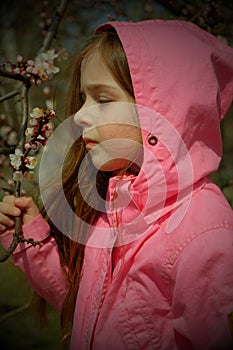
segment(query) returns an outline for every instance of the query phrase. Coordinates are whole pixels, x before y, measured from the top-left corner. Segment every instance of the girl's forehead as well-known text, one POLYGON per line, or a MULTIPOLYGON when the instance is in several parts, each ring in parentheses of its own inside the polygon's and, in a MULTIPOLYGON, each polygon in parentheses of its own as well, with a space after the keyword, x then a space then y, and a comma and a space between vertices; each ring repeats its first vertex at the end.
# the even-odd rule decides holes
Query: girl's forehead
POLYGON ((90 83, 94 84, 97 82, 102 84, 106 81, 107 83, 114 80, 113 76, 106 64, 101 56, 101 54, 97 51, 98 52, 94 52, 83 59, 81 66, 80 76, 81 84, 82 85, 86 85, 90 83))
POLYGON ((89 66, 98 66, 99 64, 104 65, 106 66, 103 58, 98 49, 95 49, 88 53, 83 59, 81 65, 81 70, 83 70, 87 68, 89 68, 89 66))

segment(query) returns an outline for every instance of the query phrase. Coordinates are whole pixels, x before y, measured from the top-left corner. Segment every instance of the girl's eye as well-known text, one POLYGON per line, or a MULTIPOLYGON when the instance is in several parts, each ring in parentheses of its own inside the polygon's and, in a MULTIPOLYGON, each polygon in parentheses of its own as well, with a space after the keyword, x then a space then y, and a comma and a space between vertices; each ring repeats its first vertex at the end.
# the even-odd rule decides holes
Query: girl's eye
POLYGON ((103 104, 111 102, 111 100, 109 99, 104 98, 100 98, 98 101, 99 104, 103 104))

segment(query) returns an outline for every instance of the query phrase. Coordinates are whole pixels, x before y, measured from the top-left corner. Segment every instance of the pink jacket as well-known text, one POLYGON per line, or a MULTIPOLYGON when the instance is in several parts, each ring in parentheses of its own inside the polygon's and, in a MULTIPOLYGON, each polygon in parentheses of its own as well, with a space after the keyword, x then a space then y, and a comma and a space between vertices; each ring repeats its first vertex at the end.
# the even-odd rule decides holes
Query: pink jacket
MULTIPOLYGON (((218 168, 221 157, 220 121, 228 110, 233 94, 233 50, 214 37, 188 22, 153 20, 136 23, 112 22, 102 26, 98 30, 113 27, 117 30, 127 56, 133 83, 140 121, 143 132, 144 160, 139 176, 126 176, 122 179, 115 177, 110 179, 106 214, 101 216, 85 249, 83 272, 74 315, 71 350, 124 350, 148 349, 171 350, 175 349, 190 350, 230 349, 233 345, 227 316, 233 312, 233 219, 232 210, 218 187, 206 177, 218 168), (118 228, 121 233, 121 242, 116 241, 115 211, 119 219, 118 228), (155 135, 158 140, 156 145, 151 144, 150 135, 155 135), (100 236, 100 229, 104 229, 106 236, 100 236), (117 204, 112 208, 113 200, 117 204)), ((22 244, 15 251, 13 261, 25 273, 33 288, 56 308, 60 311, 66 290, 65 280, 60 267, 56 244, 50 235, 47 223, 40 216, 24 227, 24 235, 44 242, 43 247, 29 247, 22 244)), ((1 244, 6 248, 11 240, 10 234, 1 237, 1 244)))

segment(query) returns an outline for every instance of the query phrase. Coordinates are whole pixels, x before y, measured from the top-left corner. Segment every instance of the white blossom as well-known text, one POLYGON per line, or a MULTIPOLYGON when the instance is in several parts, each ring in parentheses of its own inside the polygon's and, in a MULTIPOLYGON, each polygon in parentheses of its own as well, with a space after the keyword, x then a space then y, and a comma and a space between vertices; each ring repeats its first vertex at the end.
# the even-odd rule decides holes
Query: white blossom
POLYGON ((27 168, 31 170, 34 169, 37 164, 37 161, 35 157, 29 156, 28 156, 25 161, 26 164, 25 164, 27 168))
POLYGON ((21 165, 21 161, 23 154, 21 150, 20 149, 16 149, 15 152, 15 154, 10 154, 9 156, 11 165, 12 165, 14 169, 19 170, 19 169, 21 165))
POLYGON ((37 107, 35 107, 34 109, 33 107, 32 113, 30 113, 31 118, 41 118, 39 117, 43 116, 43 109, 41 109, 37 107))
POLYGON ((23 177, 22 171, 15 171, 13 174, 13 179, 14 181, 21 180, 23 177))

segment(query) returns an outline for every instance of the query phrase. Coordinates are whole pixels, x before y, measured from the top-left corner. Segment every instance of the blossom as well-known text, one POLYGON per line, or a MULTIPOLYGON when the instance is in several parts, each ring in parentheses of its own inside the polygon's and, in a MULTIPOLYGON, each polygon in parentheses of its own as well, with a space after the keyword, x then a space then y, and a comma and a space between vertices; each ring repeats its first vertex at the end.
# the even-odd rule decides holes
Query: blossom
POLYGON ((22 171, 18 171, 18 170, 14 172, 13 175, 13 179, 14 181, 21 180, 23 178, 23 174, 22 171))
POLYGON ((15 131, 11 131, 8 135, 7 140, 8 145, 12 146, 17 144, 17 141, 18 135, 15 131))
POLYGON ((45 110, 41 108, 37 107, 35 107, 30 114, 31 120, 30 118, 29 124, 33 127, 28 127, 25 132, 26 136, 31 138, 30 139, 25 145, 25 148, 28 152, 31 148, 33 150, 37 150, 40 144, 43 146, 45 146, 49 137, 52 135, 52 128, 50 124, 50 120, 55 116, 55 113, 53 109, 47 109, 45 110))
POLYGON ((30 59, 26 62, 22 56, 18 55, 16 59, 16 64, 10 63, 12 62, 7 62, 4 64, 4 68, 11 72, 21 75, 29 79, 32 85, 40 85, 42 82, 53 78, 53 75, 58 73, 61 70, 55 64, 55 60, 61 61, 68 58, 68 52, 63 48, 57 51, 53 49, 47 51, 39 54, 34 60, 30 59))
POLYGON ((47 86, 45 88, 44 86, 43 92, 46 96, 50 95, 50 88, 51 87, 47 86))
POLYGON ((38 130, 38 125, 36 126, 31 127, 33 128, 27 128, 25 131, 25 135, 29 137, 36 137, 38 130))
POLYGON ((43 109, 38 107, 34 107, 30 114, 31 119, 28 123, 32 125, 26 129, 25 134, 28 139, 24 146, 25 149, 24 154, 20 149, 16 149, 14 154, 10 154, 9 158, 11 164, 16 171, 14 172, 13 177, 14 181, 19 180, 24 176, 32 177, 32 171, 35 167, 37 165, 37 161, 36 157, 30 155, 30 151, 37 151, 40 145, 45 146, 49 138, 52 134, 52 126, 50 125, 50 121, 55 115, 54 109, 43 109))
POLYGON ((25 132, 25 135, 28 136, 32 136, 33 134, 33 128, 27 128, 25 132))
POLYGON ((26 167, 31 170, 34 169, 37 164, 37 161, 35 157, 29 156, 27 158, 26 156, 25 163, 26 167))
POLYGON ((63 48, 59 50, 57 54, 58 55, 58 59, 59 61, 68 59, 68 52, 63 48))
POLYGON ((29 180, 33 180, 34 176, 34 175, 33 171, 28 171, 26 175, 26 178, 29 180))
POLYGON ((37 107, 35 107, 34 109, 33 107, 32 113, 30 113, 31 118, 41 118, 39 117, 43 116, 43 109, 41 109, 37 107))
POLYGON ((35 118, 33 118, 29 120, 29 124, 32 126, 38 126, 38 120, 35 118))
POLYGON ((52 134, 52 130, 49 124, 45 124, 47 125, 44 125, 41 132, 41 136, 46 139, 48 139, 52 134))
POLYGON ((18 55, 17 58, 17 62, 22 63, 24 61, 22 56, 20 55, 18 55))
POLYGON ((50 77, 54 74, 58 73, 60 71, 59 67, 55 66, 54 64, 50 64, 47 69, 47 71, 46 71, 49 77, 50 77))
POLYGON ((0 137, 3 138, 7 137, 7 136, 11 130, 11 127, 9 126, 4 125, 0 127, 0 137))
POLYGON ((53 74, 55 74, 59 72, 61 70, 56 66, 55 65, 54 61, 58 56, 58 55, 54 49, 52 49, 45 52, 44 52, 37 56, 35 60, 35 67, 38 71, 38 74, 42 81, 46 80, 52 78, 53 74))
POLYGON ((52 99, 47 99, 45 102, 46 106, 48 109, 52 109, 54 105, 54 103, 52 99))
POLYGON ((17 68, 13 68, 12 71, 17 74, 20 74, 21 73, 20 68, 16 67, 17 68))
POLYGON ((50 108, 49 111, 49 119, 55 117, 55 111, 54 110, 50 108))
POLYGON ((29 150, 31 149, 35 151, 37 151, 39 147, 39 143, 36 141, 30 142, 32 141, 25 143, 25 150, 29 150))
POLYGON ((58 56, 58 55, 55 51, 54 49, 52 49, 48 50, 48 51, 41 54, 41 55, 37 57, 40 57, 41 56, 43 59, 44 60, 48 62, 49 63, 53 63, 55 58, 59 57, 58 56))
POLYGON ((14 169, 19 170, 21 165, 23 154, 21 150, 20 149, 16 149, 14 154, 10 154, 9 156, 11 165, 12 165, 14 169))

